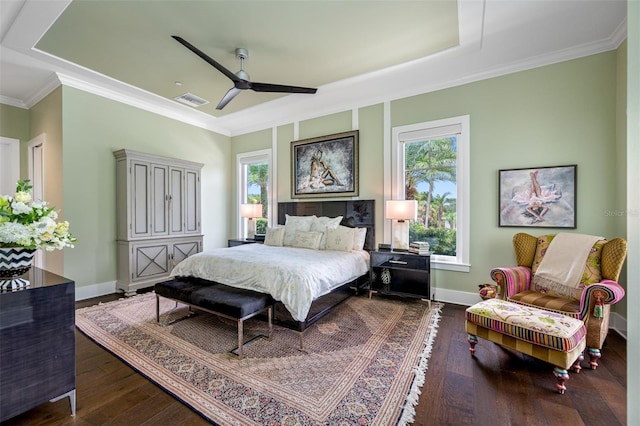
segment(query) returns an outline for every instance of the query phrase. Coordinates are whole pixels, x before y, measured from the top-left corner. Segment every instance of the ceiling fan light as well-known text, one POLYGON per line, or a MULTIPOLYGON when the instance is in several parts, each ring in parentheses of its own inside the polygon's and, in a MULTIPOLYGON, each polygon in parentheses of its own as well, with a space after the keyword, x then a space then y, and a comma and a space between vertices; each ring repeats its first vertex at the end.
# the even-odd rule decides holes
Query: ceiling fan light
POLYGON ((250 76, 242 69, 238 71, 235 74, 237 77, 243 80, 250 81, 250 76))

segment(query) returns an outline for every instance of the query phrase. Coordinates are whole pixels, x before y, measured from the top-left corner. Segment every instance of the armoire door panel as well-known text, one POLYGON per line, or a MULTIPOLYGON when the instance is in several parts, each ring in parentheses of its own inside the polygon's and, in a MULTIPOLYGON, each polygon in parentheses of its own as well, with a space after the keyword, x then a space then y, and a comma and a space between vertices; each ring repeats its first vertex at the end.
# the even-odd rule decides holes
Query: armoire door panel
POLYGON ((152 166, 152 183, 151 188, 153 211, 153 219, 152 224, 153 228, 152 235, 164 235, 168 234, 168 216, 169 216, 167 207, 169 190, 168 189, 168 180, 167 167, 154 164, 152 166))
POLYGON ((198 241, 189 241, 191 242, 179 243, 174 243, 172 251, 172 255, 174 266, 181 262, 181 261, 194 254, 200 252, 200 245, 198 241))
POLYGON ((185 205, 186 227, 185 232, 197 232, 201 229, 199 224, 200 220, 199 214, 200 210, 199 203, 200 194, 199 177, 199 173, 195 171, 186 170, 185 197, 185 205))
POLYGON ((135 269, 136 273, 136 277, 142 278, 154 275, 164 274, 169 272, 169 258, 168 256, 169 244, 160 244, 162 245, 136 247, 135 252, 135 259, 136 265, 135 269))
POLYGON ((150 213, 150 204, 148 187, 149 181, 149 164, 134 162, 131 169, 133 187, 131 188, 132 204, 132 234, 136 237, 149 235, 150 231, 149 227, 150 213))
POLYGON ((171 234, 184 233, 184 219, 183 214, 184 206, 183 183, 184 169, 171 168, 170 173, 170 221, 170 230, 171 234))

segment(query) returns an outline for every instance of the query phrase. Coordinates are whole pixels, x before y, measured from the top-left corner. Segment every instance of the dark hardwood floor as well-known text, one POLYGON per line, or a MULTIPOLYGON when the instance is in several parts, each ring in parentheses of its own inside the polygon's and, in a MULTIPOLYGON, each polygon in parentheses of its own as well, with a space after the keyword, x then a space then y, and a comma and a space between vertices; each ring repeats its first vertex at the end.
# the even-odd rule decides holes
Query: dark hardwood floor
MULTIPOLYGON (((564 396, 556 393, 551 365, 517 353, 505 350, 495 344, 481 340, 478 345, 475 359, 470 356, 464 328, 464 307, 447 304, 443 310, 416 413, 414 425, 601 425, 626 425, 626 341, 614 332, 608 337, 599 368, 593 371, 586 368, 579 374, 571 373, 564 396)), ((208 424, 200 416, 94 343, 80 332, 76 332, 77 400, 77 416, 70 416, 68 399, 44 404, 5 422, 1 425, 193 425, 208 424)), ((75 306, 80 307, 115 299, 115 295, 79 302, 75 306)))

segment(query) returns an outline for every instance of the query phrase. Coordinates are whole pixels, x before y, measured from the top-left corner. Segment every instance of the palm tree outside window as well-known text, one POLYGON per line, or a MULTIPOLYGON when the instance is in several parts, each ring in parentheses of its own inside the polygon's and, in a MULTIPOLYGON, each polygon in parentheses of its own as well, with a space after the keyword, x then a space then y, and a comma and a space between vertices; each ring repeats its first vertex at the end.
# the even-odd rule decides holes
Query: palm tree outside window
POLYGON ((240 218, 240 205, 249 203, 262 205, 262 216, 256 219, 256 234, 265 234, 270 220, 273 214, 272 197, 273 192, 272 181, 272 157, 270 148, 265 150, 255 151, 239 154, 237 156, 238 196, 237 194, 238 228, 238 235, 245 235, 246 220, 240 218))
POLYGON ((469 186, 470 117, 468 115, 400 126, 392 127, 391 156, 389 164, 391 171, 391 192, 384 195, 389 199, 399 199, 416 200, 418 204, 418 219, 410 223, 410 241, 428 241, 432 252, 431 263, 433 268, 469 272, 469 201, 470 197, 469 186))

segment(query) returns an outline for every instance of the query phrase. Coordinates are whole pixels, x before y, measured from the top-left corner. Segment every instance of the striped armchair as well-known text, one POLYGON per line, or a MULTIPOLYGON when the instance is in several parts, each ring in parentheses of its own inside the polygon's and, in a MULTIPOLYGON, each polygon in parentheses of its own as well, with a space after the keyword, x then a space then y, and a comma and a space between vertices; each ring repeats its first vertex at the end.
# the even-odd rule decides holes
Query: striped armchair
POLYGON ((584 321, 587 329, 586 343, 592 369, 597 368, 603 344, 608 332, 610 307, 624 297, 625 291, 617 282, 622 267, 626 257, 627 243, 624 239, 600 240, 594 245, 588 258, 580 285, 572 296, 560 295, 539 289, 532 288, 531 281, 542 258, 555 234, 545 235, 537 237, 524 233, 518 233, 513 238, 513 245, 518 266, 495 268, 490 271, 491 277, 497 284, 502 297, 509 301, 561 313, 584 321))

